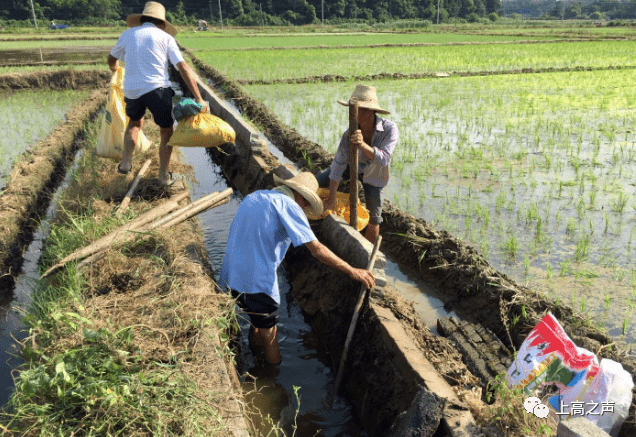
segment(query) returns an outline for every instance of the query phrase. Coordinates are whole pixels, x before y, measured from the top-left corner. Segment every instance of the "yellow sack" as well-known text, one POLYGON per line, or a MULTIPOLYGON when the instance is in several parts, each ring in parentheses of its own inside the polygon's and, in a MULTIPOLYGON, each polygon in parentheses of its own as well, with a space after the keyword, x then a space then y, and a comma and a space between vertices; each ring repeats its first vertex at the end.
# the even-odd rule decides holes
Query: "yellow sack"
POLYGON ((215 116, 208 113, 200 113, 195 115, 185 117, 180 120, 169 142, 170 146, 191 147, 206 147, 204 148, 218 147, 226 143, 234 143, 236 135, 232 127, 225 121, 215 116))
MULTIPOLYGON (((96 154, 101 157, 119 161, 122 159, 125 131, 129 121, 129 117, 125 114, 125 105, 123 91, 123 83, 124 69, 120 66, 112 76, 104 113, 101 117, 101 122, 99 135, 96 144, 96 154)), ((140 130, 139 134, 137 144, 133 152, 135 154, 146 151, 152 144, 140 130)))
MULTIPOLYGON (((315 219, 324 219, 332 212, 342 217, 348 224, 350 220, 349 193, 336 192, 336 211, 327 210, 323 212, 322 216, 315 219)), ((360 231, 368 225, 370 216, 368 211, 362 204, 358 198, 358 230, 360 231)), ((329 197, 329 189, 325 188, 318 188, 318 196, 324 201, 329 197)), ((314 219, 313 217, 309 217, 310 219, 314 219)))

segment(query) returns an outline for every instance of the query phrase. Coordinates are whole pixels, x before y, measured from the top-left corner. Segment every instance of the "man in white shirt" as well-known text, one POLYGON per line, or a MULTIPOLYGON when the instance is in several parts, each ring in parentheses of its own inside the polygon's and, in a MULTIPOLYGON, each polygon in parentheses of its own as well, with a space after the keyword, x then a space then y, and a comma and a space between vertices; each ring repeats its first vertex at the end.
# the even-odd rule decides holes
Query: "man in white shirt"
POLYGON ((120 59, 126 63, 123 87, 126 106, 126 113, 130 119, 125 132, 123 156, 117 168, 118 173, 127 174, 132 171, 132 155, 143 121, 146 109, 151 111, 154 121, 160 128, 161 141, 159 151, 160 164, 159 173, 159 182, 166 187, 170 185, 176 180, 168 170, 172 147, 167 144, 173 133, 174 119, 172 113, 174 92, 170 84, 168 69, 168 62, 172 63, 178 70, 197 102, 207 108, 198 88, 195 75, 184 59, 174 38, 177 32, 176 28, 165 19, 165 7, 158 2, 146 2, 143 14, 132 14, 127 17, 127 24, 130 28, 122 33, 107 59, 110 70, 116 72, 120 59))

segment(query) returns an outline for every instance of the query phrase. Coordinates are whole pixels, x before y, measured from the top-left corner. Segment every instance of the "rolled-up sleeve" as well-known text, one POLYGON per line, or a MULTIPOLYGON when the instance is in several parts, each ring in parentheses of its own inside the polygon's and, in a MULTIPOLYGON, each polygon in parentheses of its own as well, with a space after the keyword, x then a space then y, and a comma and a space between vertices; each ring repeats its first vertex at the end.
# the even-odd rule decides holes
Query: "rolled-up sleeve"
POLYGON ((397 126, 393 123, 387 120, 383 120, 384 128, 383 134, 378 144, 374 145, 375 153, 373 161, 374 162, 382 166, 388 166, 390 162, 391 156, 399 139, 399 136, 397 126))
POLYGON ((331 166, 331 170, 329 178, 330 180, 338 182, 342 180, 342 175, 346 169, 348 164, 349 148, 349 130, 347 129, 342 136, 335 156, 331 166))

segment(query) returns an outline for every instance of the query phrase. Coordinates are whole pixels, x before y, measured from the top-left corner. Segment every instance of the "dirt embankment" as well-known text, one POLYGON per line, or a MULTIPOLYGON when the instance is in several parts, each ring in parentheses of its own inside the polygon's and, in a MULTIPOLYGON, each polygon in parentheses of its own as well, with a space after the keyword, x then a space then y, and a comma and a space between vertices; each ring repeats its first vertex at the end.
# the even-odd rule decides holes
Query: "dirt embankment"
POLYGON ((61 35, 57 34, 55 35, 31 36, 22 37, 0 38, 0 42, 32 41, 41 41, 80 40, 118 40, 118 35, 110 36, 89 36, 67 35, 61 35))
MULTIPOLYGON (((0 289, 11 289, 22 262, 22 253, 32 240, 34 232, 44 215, 54 191, 62 180, 69 164, 73 159, 80 146, 79 142, 83 139, 85 123, 96 115, 105 102, 106 94, 105 89, 94 91, 88 99, 70 111, 65 122, 56 128, 45 140, 26 151, 14 167, 6 185, 0 194, 0 289)), ((104 81, 99 82, 102 86, 104 81)))
POLYGON ((535 69, 529 68, 511 70, 491 71, 461 72, 463 71, 439 72, 413 73, 408 74, 402 73, 381 73, 368 75, 349 77, 338 75, 311 76, 307 77, 270 80, 255 80, 239 79, 236 82, 242 85, 252 85, 259 84, 263 85, 280 84, 299 84, 303 83, 361 81, 361 82, 368 81, 392 79, 397 80, 432 78, 444 78, 454 76, 468 77, 479 76, 504 75, 522 74, 545 73, 580 71, 598 71, 628 69, 636 69, 636 66, 613 66, 599 67, 577 66, 576 67, 550 68, 535 69))
POLYGON ((15 73, 4 75, 0 75, 0 91, 39 89, 63 90, 64 89, 91 89, 103 87, 104 83, 108 83, 112 73, 105 68, 103 70, 85 71, 67 70, 43 72, 23 73, 15 73))
POLYGON ((219 49, 213 51, 252 51, 273 50, 277 51, 294 50, 332 49, 353 49, 376 48, 407 47, 422 47, 445 46, 462 46, 485 45, 529 44, 546 43, 578 42, 593 41, 596 39, 587 38, 582 39, 567 39, 545 40, 502 41, 461 41, 441 43, 428 43, 424 42, 416 43, 390 43, 376 44, 354 45, 338 45, 330 46, 326 45, 312 46, 269 47, 253 47, 237 48, 219 49))
MULTIPOLYGON (((563 325, 566 331, 577 344, 595 353, 601 358, 609 358, 619 362, 634 376, 636 372, 636 361, 628 355, 624 348, 617 347, 618 339, 612 339, 604 332, 592 326, 570 308, 538 297, 535 293, 492 268, 479 252, 464 242, 443 231, 437 231, 424 221, 402 212, 389 201, 384 200, 383 217, 383 250, 401 265, 409 267, 416 276, 435 285, 448 296, 447 310, 453 309, 467 319, 485 325, 510 347, 518 348, 527 335, 547 311, 551 311, 563 325), (409 236, 403 238, 398 233, 409 236)), ((202 63, 190 53, 195 64, 226 93, 246 116, 260 125, 267 136, 290 159, 308 167, 307 156, 311 160, 313 171, 329 166, 333 157, 320 146, 306 139, 293 129, 285 125, 266 107, 249 96, 235 83, 212 68, 202 63)), ((621 437, 636 435, 636 392, 629 417, 622 428, 621 437)))

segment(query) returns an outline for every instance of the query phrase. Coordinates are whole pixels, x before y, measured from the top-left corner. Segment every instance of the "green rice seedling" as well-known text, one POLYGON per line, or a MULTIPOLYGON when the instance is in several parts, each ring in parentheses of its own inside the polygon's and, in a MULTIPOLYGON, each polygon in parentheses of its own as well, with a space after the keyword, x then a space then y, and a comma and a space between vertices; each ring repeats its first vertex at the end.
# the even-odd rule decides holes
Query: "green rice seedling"
POLYGON ((574 253, 574 258, 576 262, 581 262, 587 259, 589 255, 590 237, 587 235, 582 237, 577 241, 575 255, 574 253))
POLYGON ((581 312, 585 312, 586 304, 586 299, 583 295, 580 300, 580 310, 581 312))
POLYGON ((505 240, 504 247, 503 246, 504 252, 510 259, 514 259, 516 256, 518 249, 518 242, 514 234, 512 234, 505 240))
POLYGON ((624 192, 620 192, 617 196, 613 198, 612 203, 612 210, 617 213, 622 214, 629 200, 629 195, 624 192))
POLYGON ((626 315, 623 320, 622 323, 622 335, 624 335, 626 334, 629 321, 629 317, 626 315))
POLYGON ((552 279, 554 274, 553 271, 551 263, 547 262, 549 263, 546 263, 546 275, 548 280, 552 279))
POLYGON ((573 236, 574 233, 576 229, 576 223, 574 219, 575 218, 569 218, 566 225, 566 235, 571 236, 569 237, 573 236))
POLYGON ((527 280, 529 273, 530 264, 530 260, 528 255, 524 255, 523 259, 524 275, 525 279, 527 280))
POLYGON ((566 276, 568 272, 570 260, 565 260, 561 263, 560 270, 560 277, 564 277, 566 276))

